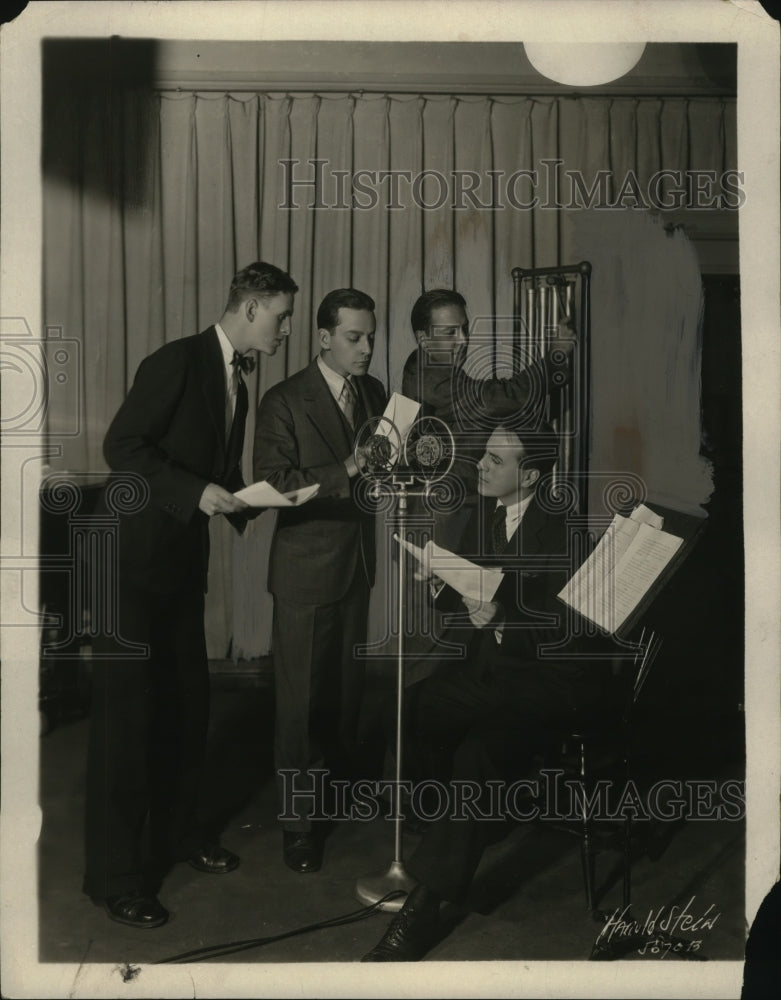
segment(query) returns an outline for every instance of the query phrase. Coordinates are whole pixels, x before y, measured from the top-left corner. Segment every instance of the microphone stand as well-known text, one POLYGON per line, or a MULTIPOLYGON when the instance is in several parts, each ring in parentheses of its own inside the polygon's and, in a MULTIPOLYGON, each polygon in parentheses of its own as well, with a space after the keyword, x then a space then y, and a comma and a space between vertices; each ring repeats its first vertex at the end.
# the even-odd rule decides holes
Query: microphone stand
MULTIPOLYGON (((365 875, 357 881, 355 891, 356 898, 365 905, 373 905, 394 890, 407 894, 418 884, 406 871, 403 864, 402 841, 401 792, 403 745, 403 721, 405 680, 404 672, 404 602, 406 555, 404 545, 399 544, 397 598, 398 602, 397 615, 397 701, 394 821, 394 859, 386 870, 365 875)), ((414 476, 407 479, 394 475, 389 483, 397 495, 398 531, 400 540, 405 540, 408 496, 424 496, 428 494, 428 485, 423 491, 410 491, 407 487, 414 484, 414 476)), ((399 896, 381 903, 379 909, 398 912, 404 904, 405 896, 399 896)))

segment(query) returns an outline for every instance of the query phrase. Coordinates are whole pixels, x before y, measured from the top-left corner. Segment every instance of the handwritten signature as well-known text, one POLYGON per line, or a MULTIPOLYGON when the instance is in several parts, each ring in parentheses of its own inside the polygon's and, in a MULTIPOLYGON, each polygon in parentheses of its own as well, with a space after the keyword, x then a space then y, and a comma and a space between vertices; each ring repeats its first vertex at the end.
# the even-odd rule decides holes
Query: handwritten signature
POLYGON ((712 930, 721 915, 713 903, 697 915, 695 908, 695 895, 684 905, 661 906, 656 910, 650 909, 644 919, 631 917, 629 906, 614 911, 601 930, 596 944, 603 947, 615 939, 640 938, 645 939, 637 954, 660 954, 663 958, 670 954, 684 954, 699 951, 703 939, 669 940, 676 933, 695 933, 712 930))

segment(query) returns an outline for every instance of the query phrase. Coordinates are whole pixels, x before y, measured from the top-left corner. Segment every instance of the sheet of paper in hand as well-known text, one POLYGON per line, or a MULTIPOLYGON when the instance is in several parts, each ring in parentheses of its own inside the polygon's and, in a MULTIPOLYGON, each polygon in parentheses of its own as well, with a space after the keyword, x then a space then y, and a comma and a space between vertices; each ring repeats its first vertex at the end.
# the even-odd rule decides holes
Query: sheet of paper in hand
POLYGON ((379 423, 376 433, 387 436, 389 432, 388 420, 396 427, 402 442, 418 415, 421 404, 396 392, 393 392, 383 414, 383 420, 379 423))
POLYGON ((483 603, 491 601, 496 593, 503 576, 502 570, 482 567, 439 546, 431 540, 422 548, 395 535, 396 540, 419 561, 425 572, 433 574, 464 596, 483 603))
POLYGON ((260 481, 244 488, 233 495, 244 501, 251 507, 288 507, 301 505, 316 495, 319 489, 319 483, 283 494, 279 492, 266 481, 260 481))

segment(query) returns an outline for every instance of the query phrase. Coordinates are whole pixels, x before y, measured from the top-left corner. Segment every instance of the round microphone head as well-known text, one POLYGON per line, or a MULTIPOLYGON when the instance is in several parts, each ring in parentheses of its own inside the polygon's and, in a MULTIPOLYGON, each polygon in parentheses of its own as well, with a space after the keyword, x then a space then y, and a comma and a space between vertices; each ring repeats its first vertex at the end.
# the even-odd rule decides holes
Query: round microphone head
POLYGON ((437 417, 422 417, 413 424, 406 437, 404 447, 404 455, 405 463, 412 472, 429 484, 447 475, 452 467, 454 456, 454 441, 452 433, 446 423, 437 417))
POLYGON ((444 449, 441 441, 434 434, 423 434, 417 440, 414 445, 414 455, 421 467, 431 469, 435 468, 443 458, 444 454, 444 449))
POLYGON ((356 436, 354 455, 362 475, 373 477, 391 473, 398 462, 401 450, 401 442, 398 428, 385 416, 369 418, 359 430, 356 436))
POLYGON ((387 436, 376 434, 369 437, 364 446, 366 454, 367 465, 371 471, 375 471, 386 468, 391 464, 392 456, 392 449, 391 444, 387 436))

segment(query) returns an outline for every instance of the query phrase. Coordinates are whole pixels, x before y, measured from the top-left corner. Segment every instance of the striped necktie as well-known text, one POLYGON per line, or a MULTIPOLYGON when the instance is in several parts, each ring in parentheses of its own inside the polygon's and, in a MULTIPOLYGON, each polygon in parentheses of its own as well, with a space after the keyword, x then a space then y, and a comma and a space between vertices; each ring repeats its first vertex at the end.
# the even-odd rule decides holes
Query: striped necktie
POLYGON ((348 378, 345 378, 340 397, 340 405, 345 416, 351 427, 355 430, 355 412, 357 401, 357 395, 354 387, 348 378))
POLYGON ((496 507, 492 517, 492 542, 493 554, 501 554, 507 548, 506 521, 506 508, 504 504, 501 504, 496 507))

